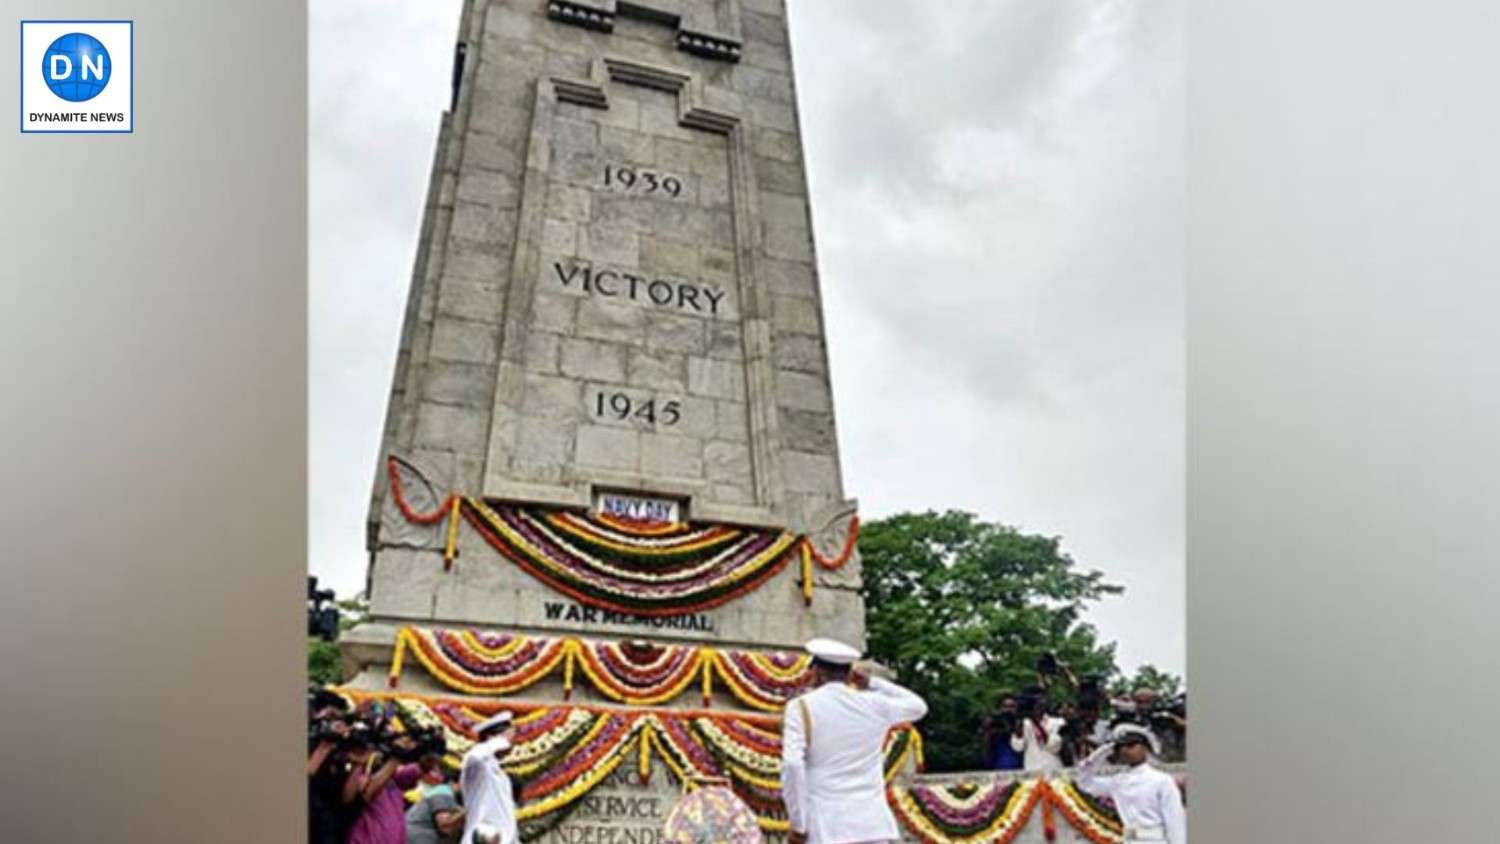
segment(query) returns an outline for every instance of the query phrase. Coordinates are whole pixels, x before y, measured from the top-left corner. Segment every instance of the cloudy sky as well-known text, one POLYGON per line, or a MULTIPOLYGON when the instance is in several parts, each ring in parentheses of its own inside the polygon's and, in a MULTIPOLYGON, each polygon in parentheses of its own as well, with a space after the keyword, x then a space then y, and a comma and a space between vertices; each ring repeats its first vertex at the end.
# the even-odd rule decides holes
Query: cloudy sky
MULTIPOLYGON (((959 508, 1036 533, 1061 536, 1066 550, 1085 567, 1101 569, 1128 590, 1090 614, 1128 669, 1146 661, 1179 673, 1184 669, 1183 538, 1183 154, 1181 0, 951 0, 940 5, 912 0, 789 0, 846 488, 869 518, 905 510, 959 508)), ((363 525, 439 112, 446 106, 458 0, 313 0, 311 18, 310 556, 312 571, 344 596, 364 586, 363 525)))

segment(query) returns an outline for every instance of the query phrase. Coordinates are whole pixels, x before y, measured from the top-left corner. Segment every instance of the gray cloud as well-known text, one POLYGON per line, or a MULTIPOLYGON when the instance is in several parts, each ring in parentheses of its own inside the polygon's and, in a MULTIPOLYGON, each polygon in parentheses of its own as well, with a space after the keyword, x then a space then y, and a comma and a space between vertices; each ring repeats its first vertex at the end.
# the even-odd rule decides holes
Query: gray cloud
MULTIPOLYGON (((1058 535, 1081 565, 1103 569, 1129 590, 1092 613, 1105 636, 1117 640, 1126 666, 1148 661, 1178 672, 1184 667, 1183 572, 1182 10, 1180 3, 1064 0, 872 3, 867 0, 792 0, 791 21, 847 488, 869 516, 914 509, 962 508, 1030 531, 1058 535)), ((365 562, 361 531, 438 113, 445 104, 457 3, 318 1, 312 18, 312 567, 344 592, 361 588, 365 562)))

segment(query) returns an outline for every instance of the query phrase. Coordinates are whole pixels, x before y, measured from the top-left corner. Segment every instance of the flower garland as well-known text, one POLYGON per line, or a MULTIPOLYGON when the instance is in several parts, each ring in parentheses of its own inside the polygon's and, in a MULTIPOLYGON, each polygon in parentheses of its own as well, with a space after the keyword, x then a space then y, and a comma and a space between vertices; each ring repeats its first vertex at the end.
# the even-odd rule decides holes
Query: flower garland
POLYGON ((493 508, 478 498, 466 498, 463 514, 488 543, 535 578, 587 605, 612 611, 654 616, 681 615, 715 607, 754 590, 786 566, 797 539, 785 531, 740 529, 720 526, 684 531, 666 536, 635 537, 566 513, 546 513, 525 508, 499 505, 493 508))
POLYGON ((749 706, 765 711, 780 711, 787 702, 802 692, 811 681, 811 657, 807 655, 782 652, 769 654, 739 650, 713 650, 712 655, 712 667, 737 699, 749 706))
POLYGON ((634 705, 656 705, 675 698, 703 673, 705 660, 711 658, 711 650, 687 646, 655 645, 636 647, 626 644, 611 644, 574 639, 570 641, 574 658, 594 687, 611 700, 634 705))
POLYGON ((705 707, 710 704, 716 675, 735 698, 746 705, 762 711, 779 713, 786 702, 804 690, 811 679, 810 657, 790 652, 763 652, 672 644, 605 643, 574 637, 552 638, 406 626, 399 628, 387 683, 397 688, 409 652, 433 678, 449 689, 475 695, 500 696, 518 693, 563 668, 565 693, 571 694, 575 674, 579 674, 609 700, 632 705, 658 705, 678 697, 699 678, 705 707))
POLYGON ((1043 835, 1049 842, 1056 838, 1054 811, 1063 818, 1077 835, 1092 844, 1123 844, 1123 827, 1112 809, 1087 794, 1066 778, 990 782, 985 785, 971 782, 941 785, 888 786, 888 800, 902 826, 918 840, 927 844, 1008 844, 1026 825, 1034 809, 1040 807, 1043 814, 1043 835))
POLYGON ((457 554, 457 535, 461 498, 455 493, 451 493, 440 503, 436 509, 428 513, 420 513, 414 510, 404 496, 401 484, 399 468, 403 466, 415 473, 415 468, 392 455, 388 460, 387 470, 395 503, 405 518, 414 524, 433 525, 440 521, 446 515, 449 521, 445 536, 444 561, 444 570, 449 571, 457 554))
POLYGON ((796 554, 801 560, 801 588, 805 603, 812 603, 814 565, 833 571, 845 565, 856 550, 859 518, 852 516, 840 552, 828 558, 815 549, 811 538, 782 531, 715 525, 697 528, 687 524, 639 522, 601 514, 589 516, 487 503, 481 498, 450 493, 433 511, 419 512, 405 499, 401 470, 419 475, 416 469, 393 455, 388 458, 387 468, 393 500, 403 516, 414 524, 433 525, 448 518, 443 555, 445 572, 457 557, 459 518, 465 519, 500 554, 555 590, 596 608, 652 616, 681 615, 715 607, 756 589, 780 571, 796 554))
POLYGON ((427 671, 450 688, 472 694, 487 695, 513 694, 534 684, 548 675, 572 653, 573 640, 536 638, 519 634, 491 637, 488 643, 473 631, 427 630, 414 627, 403 627, 399 630, 388 682, 393 687, 397 684, 407 650, 411 651, 427 671))
MULTIPOLYGON (((684 785, 697 777, 728 777, 737 793, 756 812, 764 830, 785 832, 787 825, 780 799, 780 742, 778 719, 765 716, 658 709, 617 709, 576 705, 536 706, 342 690, 356 705, 366 700, 393 700, 402 725, 442 726, 449 751, 444 763, 455 770, 474 742, 475 727, 501 708, 517 712, 512 749, 503 764, 507 772, 521 784, 523 802, 517 813, 518 821, 557 820, 627 760, 636 759, 642 780, 650 778, 652 760, 659 760, 684 785)), ((894 729, 887 739, 887 782, 892 780, 920 744, 912 727, 894 729)))
POLYGON ((1049 798, 1073 828, 1094 844, 1110 844, 1123 840, 1124 828, 1113 808, 1081 790, 1070 780, 1059 778, 1049 782, 1049 798))
POLYGON ((837 570, 847 563, 856 548, 860 522, 859 517, 856 515, 851 518, 841 550, 832 558, 825 557, 818 552, 809 539, 805 544, 808 555, 821 567, 828 570, 837 570))
POLYGON ((857 515, 851 518, 841 550, 832 558, 825 557, 814 547, 811 537, 804 537, 800 546, 801 558, 801 585, 804 604, 810 606, 812 601, 814 585, 813 576, 813 563, 827 570, 837 570, 847 563, 856 548, 859 526, 859 519, 857 515))
POLYGON ((1024 827, 1035 805, 1044 797, 1045 787, 1040 780, 1025 780, 1008 783, 996 783, 983 787, 970 783, 951 785, 917 785, 907 788, 893 786, 888 789, 888 799, 899 821, 915 837, 926 844, 967 844, 971 842, 1006 844, 1024 827))

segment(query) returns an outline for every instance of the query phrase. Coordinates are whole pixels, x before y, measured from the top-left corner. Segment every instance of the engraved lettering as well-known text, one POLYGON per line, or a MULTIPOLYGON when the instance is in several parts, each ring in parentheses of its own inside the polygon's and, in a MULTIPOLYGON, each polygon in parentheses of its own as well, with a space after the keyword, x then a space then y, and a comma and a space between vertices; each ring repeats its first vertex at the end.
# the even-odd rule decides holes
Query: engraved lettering
POLYGON ((600 269, 585 265, 554 261, 553 267, 559 281, 565 287, 571 288, 575 283, 586 293, 610 297, 618 297, 700 314, 719 315, 726 292, 716 286, 669 278, 652 278, 616 269, 600 269))
POLYGON ((647 289, 648 295, 653 303, 659 305, 665 305, 670 303, 674 299, 673 294, 672 285, 659 279, 650 282, 647 289))
POLYGON ((573 279, 578 273, 580 269, 579 265, 574 265, 566 273, 561 262, 554 262, 554 268, 560 280, 564 287, 569 287, 573 279))
POLYGON ((614 625, 628 627, 650 627, 660 629, 684 630, 715 634, 716 626, 713 617, 704 613, 666 617, 629 614, 583 606, 575 602, 542 602, 546 620, 593 624, 614 625))

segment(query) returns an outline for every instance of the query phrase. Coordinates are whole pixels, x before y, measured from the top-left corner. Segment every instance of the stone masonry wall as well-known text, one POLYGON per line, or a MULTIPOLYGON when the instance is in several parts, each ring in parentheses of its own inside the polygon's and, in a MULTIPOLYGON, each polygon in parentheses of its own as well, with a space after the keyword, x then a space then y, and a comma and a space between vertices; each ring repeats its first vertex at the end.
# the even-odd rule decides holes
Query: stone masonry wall
POLYGON ((661 13, 651 20, 615 11, 611 33, 553 20, 543 0, 469 0, 459 30, 466 53, 454 111, 444 114, 371 507, 369 594, 377 618, 643 635, 786 646, 818 633, 863 639, 858 559, 837 573, 819 572, 819 591, 810 611, 800 604, 795 567, 690 630, 580 623, 554 605, 568 602, 506 563, 463 529, 461 560, 451 573, 441 570, 442 530, 407 525, 385 489, 384 455, 398 454, 418 468, 432 488, 408 491, 418 505, 453 491, 558 506, 587 507, 598 489, 682 498, 692 519, 827 532, 830 551, 854 506, 842 489, 814 250, 783 7, 777 0, 730 0, 640 4, 661 13), (738 61, 699 57, 676 44, 688 26, 738 39, 738 61))

